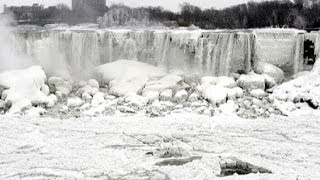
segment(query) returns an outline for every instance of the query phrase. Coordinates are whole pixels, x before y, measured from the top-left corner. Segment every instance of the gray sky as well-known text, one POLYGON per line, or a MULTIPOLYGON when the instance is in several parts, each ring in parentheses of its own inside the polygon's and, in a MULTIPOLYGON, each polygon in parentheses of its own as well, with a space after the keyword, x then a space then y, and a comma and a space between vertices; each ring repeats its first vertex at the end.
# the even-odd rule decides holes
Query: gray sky
MULTIPOLYGON (((186 2, 199 6, 203 8, 214 7, 219 9, 220 8, 228 7, 229 6, 247 2, 252 0, 250 0, 107 0, 107 5, 109 5, 115 3, 122 3, 131 6, 135 7, 140 6, 159 6, 159 5, 165 8, 165 9, 169 9, 173 11, 178 11, 179 9, 179 4, 186 2)), ((2 9, 4 4, 11 5, 29 5, 35 2, 46 5, 46 6, 58 4, 56 3, 65 3, 71 6, 71 0, 0 0, 0 12, 2 12, 2 9)), ((263 1, 261 0, 253 0, 254 1, 263 1)))

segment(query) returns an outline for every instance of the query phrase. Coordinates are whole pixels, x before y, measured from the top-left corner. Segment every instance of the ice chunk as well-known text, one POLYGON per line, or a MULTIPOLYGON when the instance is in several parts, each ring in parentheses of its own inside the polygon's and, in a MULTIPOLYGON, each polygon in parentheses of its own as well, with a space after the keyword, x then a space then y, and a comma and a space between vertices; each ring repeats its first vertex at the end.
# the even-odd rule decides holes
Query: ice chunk
POLYGON ((27 106, 30 106, 32 101, 42 102, 45 104, 49 103, 48 97, 40 89, 45 85, 46 77, 44 70, 39 66, 33 66, 26 69, 14 70, 6 71, 0 74, 0 85, 10 88, 6 92, 5 100, 11 102, 12 104, 10 111, 12 113, 20 112, 24 108, 27 106))
POLYGON ((265 79, 263 75, 259 75, 254 73, 250 73, 247 75, 241 75, 237 82, 239 86, 246 90, 250 91, 254 89, 265 89, 265 79))
POLYGON ((79 107, 85 103, 85 102, 78 97, 72 97, 74 98, 69 98, 67 101, 67 106, 70 107, 79 107))
POLYGON ((137 94, 142 91, 143 88, 148 81, 157 80, 165 76, 166 74, 164 70, 160 68, 144 63, 132 60, 119 60, 114 62, 105 64, 97 67, 95 71, 98 80, 105 84, 109 84, 110 94, 120 96, 124 96, 130 93, 135 93, 137 94))
POLYGON ((281 83, 284 79, 284 73, 281 69, 274 65, 270 63, 266 62, 258 61, 255 66, 254 69, 256 73, 261 74, 266 74, 273 78, 276 82, 277 84, 281 83))

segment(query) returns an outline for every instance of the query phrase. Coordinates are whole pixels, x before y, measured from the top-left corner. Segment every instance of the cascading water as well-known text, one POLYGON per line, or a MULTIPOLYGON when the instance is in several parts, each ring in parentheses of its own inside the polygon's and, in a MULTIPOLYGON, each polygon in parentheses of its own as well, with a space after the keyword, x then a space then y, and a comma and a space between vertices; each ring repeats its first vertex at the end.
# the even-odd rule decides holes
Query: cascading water
POLYGON ((296 30, 272 30, 268 29, 264 30, 242 31, 212 31, 198 30, 194 31, 184 30, 167 30, 163 29, 153 30, 111 29, 89 29, 63 28, 61 29, 46 29, 27 31, 17 31, 11 34, 11 40, 17 53, 30 56, 34 58, 36 62, 44 67, 49 75, 70 76, 82 78, 86 77, 95 66, 120 59, 130 59, 145 62, 157 66, 165 67, 169 71, 175 69, 179 69, 191 73, 196 73, 202 75, 213 75, 217 76, 228 75, 233 72, 244 73, 250 71, 254 65, 254 61, 266 61, 289 70, 291 73, 300 71, 301 69, 303 42, 305 38, 304 34, 296 30))

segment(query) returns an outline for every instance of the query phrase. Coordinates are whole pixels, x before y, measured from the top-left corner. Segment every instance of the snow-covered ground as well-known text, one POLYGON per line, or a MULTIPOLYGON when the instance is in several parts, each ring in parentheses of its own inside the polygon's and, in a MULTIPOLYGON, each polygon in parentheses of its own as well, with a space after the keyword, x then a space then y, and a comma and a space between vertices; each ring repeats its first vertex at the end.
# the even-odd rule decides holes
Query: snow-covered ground
POLYGON ((63 119, 50 118, 12 117, 0 116, 0 179, 122 179, 257 179, 318 179, 320 175, 320 112, 307 108, 303 108, 286 117, 282 116, 273 116, 267 119, 244 120, 238 117, 221 115, 212 117, 190 114, 172 114, 166 117, 152 118, 138 115, 127 117, 112 116, 63 119), (220 171, 219 160, 229 157, 235 157, 242 160, 271 170, 273 174, 253 174, 242 176, 219 177, 220 171), (166 152, 183 157, 201 156, 202 158, 180 166, 159 166, 155 164, 165 159, 166 152))

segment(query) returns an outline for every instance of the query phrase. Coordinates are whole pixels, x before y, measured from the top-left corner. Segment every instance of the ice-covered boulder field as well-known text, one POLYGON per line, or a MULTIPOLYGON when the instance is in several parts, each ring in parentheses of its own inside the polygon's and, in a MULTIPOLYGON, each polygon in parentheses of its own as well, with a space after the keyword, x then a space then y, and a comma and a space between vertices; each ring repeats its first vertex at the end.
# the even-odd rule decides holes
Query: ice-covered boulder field
POLYGON ((98 66, 94 70, 92 77, 86 81, 76 81, 65 79, 61 77, 48 77, 41 66, 34 66, 25 69, 5 71, 0 74, 1 97, 0 106, 2 113, 32 116, 46 115, 69 116, 94 116, 143 113, 149 116, 163 116, 173 113, 191 112, 211 116, 224 113, 237 115, 246 118, 268 117, 272 115, 286 115, 300 107, 300 103, 307 103, 312 109, 320 106, 319 94, 317 90, 319 82, 318 62, 312 71, 287 82, 280 84, 284 79, 284 75, 281 69, 266 62, 258 63, 254 71, 247 74, 232 74, 232 76, 200 76, 196 74, 185 74, 180 71, 173 70, 168 72, 163 68, 133 60, 120 60, 98 66))

